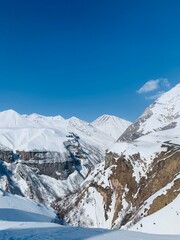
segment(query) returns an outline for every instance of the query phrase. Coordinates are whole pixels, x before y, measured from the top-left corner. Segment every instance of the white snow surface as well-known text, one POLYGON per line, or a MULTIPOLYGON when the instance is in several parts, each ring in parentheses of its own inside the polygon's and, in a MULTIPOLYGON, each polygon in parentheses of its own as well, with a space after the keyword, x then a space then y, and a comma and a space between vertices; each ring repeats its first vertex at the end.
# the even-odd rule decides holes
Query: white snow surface
POLYGON ((180 195, 178 195, 172 202, 160 210, 153 214, 146 217, 145 217, 132 227, 131 226, 130 230, 144 232, 148 233, 165 234, 180 234, 180 195))
POLYGON ((41 204, 37 203, 34 201, 17 195, 13 195, 3 191, 0 188, 0 230, 2 227, 2 223, 5 221, 11 221, 32 222, 51 222, 51 221, 55 216, 54 210, 48 208, 41 204))
POLYGON ((126 240, 145 240, 143 239, 150 240, 179 240, 180 235, 158 235, 141 233, 121 230, 113 231, 101 229, 92 229, 84 228, 70 227, 58 226, 55 224, 39 224, 37 227, 36 224, 31 223, 27 224, 19 223, 21 224, 14 224, 12 229, 11 227, 6 230, 1 230, 0 235, 1 239, 6 240, 117 240, 121 239, 126 240))
POLYGON ((99 117, 94 121, 91 124, 98 129, 117 140, 120 136, 127 128, 131 123, 131 122, 120 118, 116 116, 110 115, 103 115, 99 117))
POLYGON ((157 235, 147 234, 129 231, 120 230, 114 231, 102 229, 94 228, 89 229, 87 228, 82 228, 66 226, 61 226, 50 221, 56 216, 53 211, 35 202, 19 196, 9 194, 0 190, 0 239, 7 240, 52 240, 56 239, 63 240, 67 239, 72 240, 81 240, 85 239, 98 240, 107 240, 112 239, 117 240, 121 239, 128 240, 139 240, 143 239, 152 240, 178 240, 180 237, 180 235, 157 235))

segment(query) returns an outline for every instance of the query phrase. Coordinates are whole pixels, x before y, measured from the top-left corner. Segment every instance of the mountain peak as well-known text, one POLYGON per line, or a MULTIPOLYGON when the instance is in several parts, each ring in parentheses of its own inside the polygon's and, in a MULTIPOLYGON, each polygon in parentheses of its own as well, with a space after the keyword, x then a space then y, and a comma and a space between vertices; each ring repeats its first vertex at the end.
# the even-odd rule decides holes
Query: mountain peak
POLYGON ((113 115, 103 114, 105 115, 103 115, 99 117, 94 121, 91 124, 95 127, 108 135, 112 137, 116 140, 126 129, 131 123, 131 122, 125 120, 113 115))
POLYGON ((5 110, 1 112, 0 113, 1 114, 15 115, 21 115, 14 110, 12 109, 8 109, 6 110, 5 110))
POLYGON ((7 110, 0 112, 0 127, 5 127, 6 129, 6 127, 10 128, 17 127, 23 127, 29 125, 28 121, 25 118, 15 111, 11 109, 10 109, 8 110, 7 110))
POLYGON ((113 115, 103 114, 103 115, 99 117, 91 123, 93 123, 102 122, 100 123, 104 122, 111 121, 109 120, 116 119, 121 119, 118 117, 113 115))

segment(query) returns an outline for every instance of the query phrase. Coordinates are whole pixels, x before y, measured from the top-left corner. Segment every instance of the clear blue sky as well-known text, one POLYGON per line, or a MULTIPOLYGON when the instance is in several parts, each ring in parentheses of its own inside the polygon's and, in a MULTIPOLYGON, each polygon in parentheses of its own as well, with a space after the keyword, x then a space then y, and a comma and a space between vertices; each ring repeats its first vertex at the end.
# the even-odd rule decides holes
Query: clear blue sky
MULTIPOLYGON (((129 120, 135 120, 152 101, 153 96, 146 96, 146 92, 140 94, 136 92, 148 81, 163 78, 168 79, 168 83, 172 86, 179 82, 180 76, 180 0, 174 0, 71 0, 22 0, 0 1, 0 111, 11 108, 21 113, 31 113, 35 112, 46 115, 61 115, 66 118, 74 115, 89 122, 104 113, 116 115, 129 120)), ((159 79, 157 92, 151 92, 156 95, 171 88, 159 79)))

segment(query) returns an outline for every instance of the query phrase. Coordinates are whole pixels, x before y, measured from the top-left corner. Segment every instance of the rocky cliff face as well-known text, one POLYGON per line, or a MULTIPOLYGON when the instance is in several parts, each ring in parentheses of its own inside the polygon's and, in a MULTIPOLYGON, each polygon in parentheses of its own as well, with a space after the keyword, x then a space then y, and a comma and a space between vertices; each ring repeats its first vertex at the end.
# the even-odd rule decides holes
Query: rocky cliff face
POLYGON ((21 164, 23 164, 31 168, 36 173, 40 175, 45 175, 50 176, 53 178, 62 180, 66 180, 71 173, 75 170, 76 163, 73 159, 72 160, 68 154, 69 153, 62 155, 62 154, 58 152, 44 151, 45 152, 39 151, 36 150, 28 152, 24 151, 18 151, 19 159, 21 160, 21 164))

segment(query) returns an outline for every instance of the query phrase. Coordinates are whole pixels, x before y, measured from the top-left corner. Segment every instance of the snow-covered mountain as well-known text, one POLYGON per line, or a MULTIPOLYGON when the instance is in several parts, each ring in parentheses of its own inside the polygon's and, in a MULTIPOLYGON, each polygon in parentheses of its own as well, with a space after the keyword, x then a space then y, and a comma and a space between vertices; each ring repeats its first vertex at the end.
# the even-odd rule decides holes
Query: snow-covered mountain
POLYGON ((101 116, 91 123, 93 126, 105 133, 112 137, 113 137, 116 141, 121 134, 128 128, 131 123, 130 121, 127 121, 118 117, 111 115, 103 115, 101 116))
MULTIPOLYGON (((57 208, 64 206, 67 212, 67 220, 72 224, 76 226, 90 226, 108 228, 130 228, 146 216, 156 213, 170 203, 177 202, 179 198, 180 190, 180 95, 180 84, 179 84, 160 97, 155 103, 145 110, 144 114, 122 134, 118 141, 112 146, 106 154, 105 161, 97 165, 91 172, 85 181, 81 184, 81 191, 63 200, 56 203, 57 208)), ((176 221, 180 226, 180 220, 179 209, 176 221)))
MULTIPOLYGON (((21 115, 13 110, 8 110, 0 113, 0 159, 3 159, 0 162, 0 187, 7 191, 29 197, 46 204, 50 204, 55 200, 77 190, 80 184, 87 176, 93 167, 104 160, 105 150, 114 143, 114 139, 98 129, 91 124, 74 117, 65 120, 62 116, 48 117, 36 114, 26 115, 21 115)), ((119 129, 119 136, 121 132, 119 129)))

